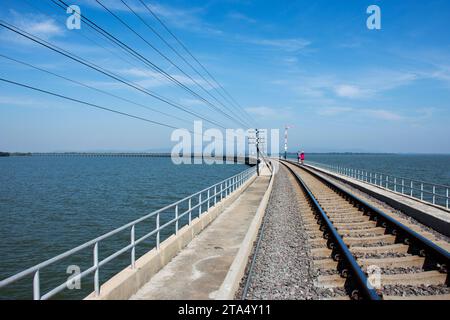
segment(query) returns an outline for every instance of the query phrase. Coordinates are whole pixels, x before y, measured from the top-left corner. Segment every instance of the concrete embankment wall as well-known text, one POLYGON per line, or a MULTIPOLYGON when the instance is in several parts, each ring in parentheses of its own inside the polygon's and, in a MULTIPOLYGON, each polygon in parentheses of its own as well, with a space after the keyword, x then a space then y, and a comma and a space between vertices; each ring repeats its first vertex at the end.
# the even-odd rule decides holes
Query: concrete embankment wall
POLYGON ((123 300, 128 299, 134 294, 177 255, 180 251, 188 245, 194 237, 204 230, 209 224, 229 206, 252 184, 256 177, 252 177, 238 189, 227 198, 218 203, 208 211, 193 220, 191 224, 185 226, 179 230, 178 234, 171 236, 161 243, 159 251, 155 248, 144 255, 137 260, 135 268, 128 267, 116 275, 101 286, 100 295, 96 296, 92 293, 84 299, 91 300, 123 300))

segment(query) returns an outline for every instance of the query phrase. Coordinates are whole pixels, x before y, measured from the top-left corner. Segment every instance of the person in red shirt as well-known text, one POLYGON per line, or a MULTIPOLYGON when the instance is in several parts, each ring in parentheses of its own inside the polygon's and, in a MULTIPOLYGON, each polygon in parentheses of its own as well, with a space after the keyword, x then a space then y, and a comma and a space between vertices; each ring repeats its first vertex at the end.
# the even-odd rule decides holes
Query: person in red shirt
POLYGON ((300 154, 300 161, 302 165, 303 165, 305 158, 305 154, 303 150, 300 154))

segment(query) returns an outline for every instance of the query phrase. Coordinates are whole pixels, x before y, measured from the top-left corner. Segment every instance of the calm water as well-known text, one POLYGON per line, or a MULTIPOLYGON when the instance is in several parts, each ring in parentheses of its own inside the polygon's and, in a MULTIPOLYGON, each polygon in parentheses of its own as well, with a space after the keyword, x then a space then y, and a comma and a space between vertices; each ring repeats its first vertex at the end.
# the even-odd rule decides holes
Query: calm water
MULTIPOLYGON (((222 180, 248 168, 243 164, 225 165, 173 165, 170 158, 126 158, 112 157, 98 158, 76 157, 12 157, 0 158, 0 279, 4 278, 65 251, 135 219, 222 180)), ((66 267, 72 264, 79 265, 82 270, 92 264, 92 252, 87 252, 77 255, 60 265, 42 270, 41 277, 44 292, 53 285, 62 283, 68 278, 66 267)), ((0 290, 0 298, 16 297, 31 298, 32 278, 26 278, 16 285, 0 290)), ((129 230, 109 243, 101 244, 100 249, 101 258, 129 243, 129 230)), ((100 272, 102 281, 129 264, 129 254, 120 259, 113 261, 100 272)), ((82 290, 73 290, 60 296, 64 298, 81 298, 92 291, 92 280, 87 280, 82 283, 82 290)), ((155 239, 150 239, 136 250, 141 255, 153 245, 155 239)), ((145 225, 140 230, 136 229, 137 237, 151 231, 154 226, 148 225, 147 231, 145 225)))
MULTIPOLYGON (((367 170, 368 171, 383 173, 408 178, 420 180, 437 184, 450 185, 450 155, 413 155, 391 154, 306 154, 306 160, 332 165, 339 165, 350 168, 367 170)), ((290 157, 295 157, 296 155, 291 154, 290 157)))

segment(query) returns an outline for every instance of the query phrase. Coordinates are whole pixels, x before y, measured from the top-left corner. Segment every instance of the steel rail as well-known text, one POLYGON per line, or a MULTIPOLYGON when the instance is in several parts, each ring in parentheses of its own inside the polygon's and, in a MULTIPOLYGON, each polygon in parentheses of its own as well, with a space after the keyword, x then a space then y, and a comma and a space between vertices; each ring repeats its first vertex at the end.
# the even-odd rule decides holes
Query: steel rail
POLYGON ((368 215, 377 222, 377 224, 385 228, 387 232, 397 237, 397 240, 402 240, 405 244, 410 246, 411 251, 413 246, 417 249, 413 253, 418 254, 423 257, 434 258, 437 263, 436 266, 443 271, 448 272, 448 267, 450 264, 450 252, 439 246, 385 213, 367 202, 348 191, 344 189, 336 183, 326 178, 309 168, 290 161, 288 162, 308 172, 351 201, 359 206, 359 208, 363 210, 364 214, 368 215))
MULTIPOLYGON (((368 300, 381 300, 381 298, 372 286, 353 255, 332 223, 325 212, 320 205, 311 191, 299 175, 283 161, 280 162, 288 169, 305 192, 313 207, 318 214, 318 216, 323 222, 322 226, 326 228, 330 237, 332 237, 327 239, 331 241, 330 246, 334 252, 334 250, 340 251, 341 255, 334 255, 335 260, 339 260, 342 256, 342 258, 349 270, 353 274, 358 290, 358 295, 360 294, 368 300)), ((340 275, 345 275, 345 273, 340 275)))

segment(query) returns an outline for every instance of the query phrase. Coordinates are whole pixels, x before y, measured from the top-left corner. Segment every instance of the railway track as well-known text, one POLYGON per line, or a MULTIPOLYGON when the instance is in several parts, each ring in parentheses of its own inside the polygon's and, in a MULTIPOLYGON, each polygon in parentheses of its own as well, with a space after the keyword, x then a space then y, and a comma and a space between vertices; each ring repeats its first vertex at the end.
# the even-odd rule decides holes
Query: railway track
POLYGON ((449 252, 365 201, 345 190, 331 180, 316 174, 313 170, 288 162, 281 162, 293 175, 301 188, 300 203, 300 212, 312 247, 311 252, 314 267, 318 269, 320 274, 316 282, 317 287, 333 289, 337 294, 337 298, 368 299, 372 300, 387 299, 450 299, 449 276, 448 268, 450 260, 449 252))

